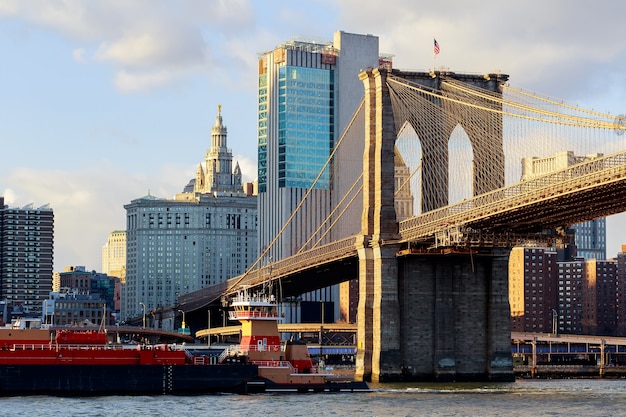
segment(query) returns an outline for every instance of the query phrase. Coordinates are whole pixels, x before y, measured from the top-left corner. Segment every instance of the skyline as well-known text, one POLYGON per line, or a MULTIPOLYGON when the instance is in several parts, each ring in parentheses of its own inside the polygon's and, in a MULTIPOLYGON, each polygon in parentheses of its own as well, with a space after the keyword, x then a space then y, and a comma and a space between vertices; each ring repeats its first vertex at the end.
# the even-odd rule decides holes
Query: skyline
MULTIPOLYGON (((4 63, 0 79, 0 148, 5 156, 0 167, 0 192, 9 206, 50 205, 55 215, 55 271, 62 271, 66 265, 84 265, 89 270, 101 270, 101 249, 112 231, 126 229, 124 204, 147 194, 169 199, 183 190, 210 146, 211 130, 220 103, 229 144, 247 182, 256 179, 257 54, 293 38, 329 41, 336 30, 379 36, 380 52, 394 54, 394 68, 427 71, 435 64, 457 72, 479 73, 500 71, 510 76, 510 85, 616 115, 625 112, 626 76, 621 72, 626 59, 626 48, 620 40, 619 19, 626 6, 602 0, 590 12, 581 1, 522 2, 496 8, 488 4, 473 4, 470 11, 462 1, 420 2, 395 0, 385 3, 389 14, 381 13, 380 2, 322 0, 293 4, 282 1, 188 1, 183 8, 170 1, 94 2, 76 0, 27 2, 0 0, 0 48, 4 63), (433 37, 437 39, 441 51, 433 61, 433 37)), ((626 215, 622 214, 607 219, 607 257, 614 257, 626 237, 619 234, 626 224, 626 215)))

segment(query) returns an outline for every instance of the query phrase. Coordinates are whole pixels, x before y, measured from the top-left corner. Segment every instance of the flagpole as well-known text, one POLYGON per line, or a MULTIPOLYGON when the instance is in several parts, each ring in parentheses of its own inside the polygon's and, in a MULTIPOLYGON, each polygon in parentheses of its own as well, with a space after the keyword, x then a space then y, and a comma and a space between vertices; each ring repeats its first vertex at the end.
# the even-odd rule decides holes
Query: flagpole
MULTIPOLYGON (((434 46, 433 48, 433 74, 434 74, 436 66, 435 67, 436 58, 436 54, 434 46)), ((436 37, 433 36, 434 42, 435 44, 436 42, 436 37)))

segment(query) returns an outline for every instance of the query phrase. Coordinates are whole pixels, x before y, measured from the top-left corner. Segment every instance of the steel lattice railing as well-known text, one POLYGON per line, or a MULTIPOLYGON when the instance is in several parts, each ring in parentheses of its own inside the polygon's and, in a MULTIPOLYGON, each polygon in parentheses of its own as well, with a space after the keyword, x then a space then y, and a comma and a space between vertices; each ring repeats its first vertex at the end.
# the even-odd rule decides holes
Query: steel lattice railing
POLYGON ((401 222, 399 226, 399 231, 402 241, 418 241, 433 236, 436 232, 450 228, 464 225, 489 216, 577 190, 607 182, 621 179, 626 181, 626 151, 599 158, 548 174, 544 175, 484 194, 468 200, 423 214, 401 222))

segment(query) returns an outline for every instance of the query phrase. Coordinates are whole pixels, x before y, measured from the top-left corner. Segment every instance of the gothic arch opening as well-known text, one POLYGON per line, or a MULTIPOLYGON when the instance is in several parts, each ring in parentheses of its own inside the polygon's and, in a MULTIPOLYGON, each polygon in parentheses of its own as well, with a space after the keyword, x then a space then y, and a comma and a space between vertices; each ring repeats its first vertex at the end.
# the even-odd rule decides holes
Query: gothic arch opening
POLYGON ((450 205, 472 197, 473 193, 474 151, 470 139, 467 133, 459 123, 453 130, 448 141, 448 201, 450 205))
POLYGON ((405 122, 400 130, 395 143, 394 171, 395 185, 395 200, 396 215, 399 222, 405 219, 422 213, 422 172, 421 168, 422 158, 422 146, 419 137, 409 122, 405 122))

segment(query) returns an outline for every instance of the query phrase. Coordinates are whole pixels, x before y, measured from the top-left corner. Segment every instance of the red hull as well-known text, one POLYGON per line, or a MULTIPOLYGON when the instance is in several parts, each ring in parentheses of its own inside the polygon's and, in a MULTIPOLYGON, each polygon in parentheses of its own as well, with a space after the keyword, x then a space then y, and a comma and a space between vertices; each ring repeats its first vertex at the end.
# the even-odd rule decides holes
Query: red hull
POLYGON ((62 364, 85 365, 181 365, 193 363, 193 358, 182 350, 173 350, 165 345, 138 347, 134 349, 111 345, 63 345, 49 344, 43 345, 28 344, 24 345, 15 345, 8 349, 0 349, 0 365, 41 365, 62 364))

